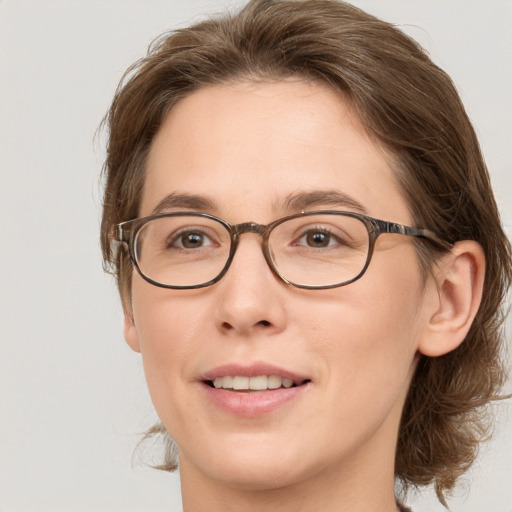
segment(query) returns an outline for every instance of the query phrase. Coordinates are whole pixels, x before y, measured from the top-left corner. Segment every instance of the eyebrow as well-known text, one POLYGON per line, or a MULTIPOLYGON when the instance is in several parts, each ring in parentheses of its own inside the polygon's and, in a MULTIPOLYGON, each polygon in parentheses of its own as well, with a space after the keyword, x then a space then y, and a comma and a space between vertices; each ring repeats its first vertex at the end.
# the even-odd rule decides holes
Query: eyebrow
POLYGON ((356 211, 360 213, 367 214, 366 208, 358 201, 354 198, 339 191, 330 189, 332 190, 317 190, 309 192, 300 192, 292 194, 286 197, 282 204, 283 210, 301 211, 315 207, 322 207, 347 208, 356 211))
POLYGON ((216 209, 215 203, 212 199, 202 196, 184 193, 171 193, 162 199, 155 207, 152 212, 152 214, 162 213, 172 209, 180 208, 203 211, 211 211, 216 209))
MULTIPOLYGON (((361 203, 352 197, 336 190, 316 190, 307 192, 298 192, 290 194, 272 208, 276 211, 297 212, 317 207, 330 208, 347 208, 351 210, 366 214, 367 210, 361 203)), ((171 193, 163 198, 153 209, 152 214, 156 214, 179 208, 190 210, 211 212, 217 210, 217 206, 214 200, 205 196, 183 193, 171 193)))

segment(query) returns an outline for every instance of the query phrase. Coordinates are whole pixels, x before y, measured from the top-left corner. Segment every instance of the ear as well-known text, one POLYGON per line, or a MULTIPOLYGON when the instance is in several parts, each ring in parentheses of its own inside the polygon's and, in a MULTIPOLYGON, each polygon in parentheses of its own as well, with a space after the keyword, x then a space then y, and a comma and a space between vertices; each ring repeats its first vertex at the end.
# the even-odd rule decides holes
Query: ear
POLYGON ((453 249, 436 266, 434 282, 429 284, 430 293, 434 295, 428 311, 427 325, 418 345, 419 352, 427 356, 434 357, 443 355, 457 348, 464 341, 478 310, 482 296, 485 272, 485 257, 481 247, 476 241, 462 241, 456 243, 453 249))
POLYGON ((137 328, 134 320, 133 311, 124 309, 124 337, 126 341, 130 348, 136 352, 140 352, 140 347, 137 328))

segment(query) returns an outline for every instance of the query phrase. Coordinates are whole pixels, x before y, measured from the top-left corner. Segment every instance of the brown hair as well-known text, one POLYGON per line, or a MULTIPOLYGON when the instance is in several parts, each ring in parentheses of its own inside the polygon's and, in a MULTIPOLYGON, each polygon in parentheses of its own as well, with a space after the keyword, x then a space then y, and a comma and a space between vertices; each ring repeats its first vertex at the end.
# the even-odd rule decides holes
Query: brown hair
MULTIPOLYGON (((487 408, 490 401, 498 398, 505 379, 502 331, 502 308, 512 276, 511 247, 502 229, 489 178, 474 131, 450 78, 430 60, 420 46, 394 27, 344 2, 321 0, 253 0, 238 13, 204 21, 193 26, 164 35, 151 46, 147 56, 131 66, 118 89, 105 121, 109 132, 105 173, 106 183, 101 235, 104 260, 116 275, 124 307, 129 311, 132 267, 125 251, 115 251, 111 245, 114 224, 137 217, 144 180, 144 165, 152 141, 167 113, 177 101, 202 86, 253 79, 276 80, 291 76, 326 83, 347 98, 369 132, 395 157, 396 172, 416 224, 432 230, 447 241, 477 240, 486 255, 486 275, 483 299, 475 320, 464 342, 454 351, 439 358, 421 358, 404 408, 396 457, 396 475, 405 487, 434 484, 440 500, 474 461, 479 442, 488 436, 491 419, 487 408)), ((419 254, 425 270, 430 267, 435 256, 420 241, 419 254)), ((175 469, 176 461, 170 444, 163 469, 175 469)), ((149 433, 165 432, 162 426, 156 426, 149 433)))

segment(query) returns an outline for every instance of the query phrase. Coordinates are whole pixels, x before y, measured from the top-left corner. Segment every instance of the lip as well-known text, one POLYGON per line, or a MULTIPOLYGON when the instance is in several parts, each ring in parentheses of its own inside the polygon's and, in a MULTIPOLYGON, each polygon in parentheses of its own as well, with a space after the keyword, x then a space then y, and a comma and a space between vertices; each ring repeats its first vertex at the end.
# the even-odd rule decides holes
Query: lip
POLYGON ((251 418, 268 414, 299 398, 311 386, 311 381, 308 377, 274 365, 265 363, 256 363, 251 365, 229 364, 219 366, 205 372, 199 379, 207 401, 219 409, 232 415, 251 418), (275 375, 290 379, 296 382, 304 382, 303 384, 293 387, 262 391, 246 391, 240 392, 211 387, 206 381, 213 381, 216 377, 231 376, 253 377, 263 375, 275 375))
POLYGON ((255 377, 261 375, 275 375, 293 380, 294 382, 298 382, 311 379, 304 375, 301 375, 278 366, 271 364, 260 362, 249 365, 243 365, 235 363, 225 364, 214 368, 206 372, 199 377, 199 380, 205 381, 208 380, 213 380, 217 377, 230 376, 238 376, 255 377))

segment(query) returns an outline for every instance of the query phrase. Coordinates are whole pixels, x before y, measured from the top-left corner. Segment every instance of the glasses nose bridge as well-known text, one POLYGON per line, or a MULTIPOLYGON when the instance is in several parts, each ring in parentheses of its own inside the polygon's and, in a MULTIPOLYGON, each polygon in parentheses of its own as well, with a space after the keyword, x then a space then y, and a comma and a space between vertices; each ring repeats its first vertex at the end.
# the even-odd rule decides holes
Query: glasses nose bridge
POLYGON ((233 244, 231 258, 232 259, 237 251, 240 240, 242 234, 247 233, 251 233, 259 235, 263 241, 261 247, 265 260, 272 270, 273 270, 272 262, 269 254, 268 243, 269 232, 271 231, 271 225, 263 225, 251 221, 249 222, 242 223, 231 226, 231 231, 233 235, 233 244))
POLYGON ((241 235, 245 233, 253 233, 259 235, 265 240, 268 229, 268 226, 252 222, 247 222, 239 224, 232 226, 233 232, 237 238, 241 235))

